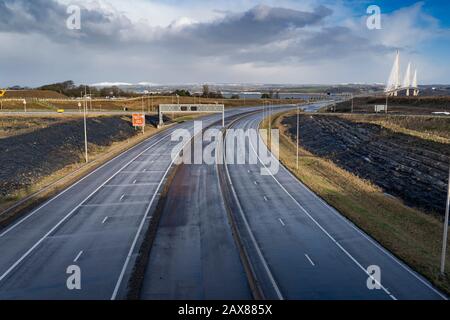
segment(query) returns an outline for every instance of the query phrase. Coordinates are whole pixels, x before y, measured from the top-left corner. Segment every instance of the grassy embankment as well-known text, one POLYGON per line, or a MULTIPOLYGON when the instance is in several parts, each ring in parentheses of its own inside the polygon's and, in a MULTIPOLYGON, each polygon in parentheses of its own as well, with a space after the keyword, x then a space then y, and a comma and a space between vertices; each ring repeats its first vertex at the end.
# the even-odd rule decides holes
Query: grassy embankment
POLYGON ((450 117, 426 116, 393 116, 389 115, 385 116, 371 115, 352 115, 342 115, 343 118, 356 122, 363 123, 370 123, 378 125, 395 132, 410 135, 415 137, 440 143, 445 143, 450 144, 450 117))
MULTIPOLYGON (((288 136, 287 128, 280 124, 284 117, 295 115, 295 112, 279 113, 272 121, 272 128, 280 128, 280 160, 293 174, 313 191, 398 257, 427 278, 434 284, 448 294, 450 290, 450 254, 447 255, 446 270, 446 276, 440 276, 439 272, 443 225, 440 219, 404 205, 400 200, 385 195, 380 188, 340 168, 331 161, 314 155, 300 147, 299 167, 296 169, 296 143, 288 136)), ((261 125, 267 129, 268 123, 268 118, 261 125)), ((440 135, 434 135, 434 139, 440 139, 440 135)), ((424 133, 418 131, 416 136, 424 133)))
MULTIPOLYGON (((32 197, 16 208, 6 214, 0 214, 0 224, 6 223, 17 216, 44 201, 114 157, 162 130, 148 125, 144 134, 139 133, 125 140, 119 141, 112 141, 110 145, 104 146, 89 143, 89 162, 87 165, 81 154, 79 160, 33 182, 33 184, 9 194, 5 197, 0 198, 0 212, 22 200, 32 197)), ((24 134, 28 134, 34 131, 57 125, 64 122, 77 120, 77 116, 69 117, 4 117, 0 123, 0 139, 8 137, 12 137, 24 134)), ((129 117, 124 117, 126 121, 130 121, 129 117)))

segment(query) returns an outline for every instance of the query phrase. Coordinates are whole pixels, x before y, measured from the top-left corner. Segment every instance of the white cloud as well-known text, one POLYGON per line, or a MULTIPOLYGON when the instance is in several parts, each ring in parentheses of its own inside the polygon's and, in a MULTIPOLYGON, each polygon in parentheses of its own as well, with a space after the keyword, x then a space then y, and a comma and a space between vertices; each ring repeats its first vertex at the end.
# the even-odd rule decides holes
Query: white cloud
POLYGON ((7 84, 38 84, 69 79, 86 83, 113 81, 136 83, 144 79, 159 83, 202 82, 260 82, 299 83, 383 82, 388 75, 395 48, 401 48, 406 59, 415 60, 419 67, 421 79, 432 81, 434 76, 448 77, 448 66, 434 67, 428 56, 420 53, 420 45, 443 34, 434 18, 425 13, 420 3, 382 16, 383 30, 371 31, 366 28, 364 12, 355 18, 349 17, 351 12, 339 2, 331 7, 317 7, 317 1, 265 1, 264 7, 258 0, 204 1, 177 2, 171 5, 156 1, 133 0, 129 1, 108 0, 80 1, 87 9, 82 11, 82 29, 79 33, 64 28, 66 16, 64 4, 70 1, 35 0, 31 3, 24 0, 0 0, 0 39, 4 45, 0 55, 0 82, 7 84))

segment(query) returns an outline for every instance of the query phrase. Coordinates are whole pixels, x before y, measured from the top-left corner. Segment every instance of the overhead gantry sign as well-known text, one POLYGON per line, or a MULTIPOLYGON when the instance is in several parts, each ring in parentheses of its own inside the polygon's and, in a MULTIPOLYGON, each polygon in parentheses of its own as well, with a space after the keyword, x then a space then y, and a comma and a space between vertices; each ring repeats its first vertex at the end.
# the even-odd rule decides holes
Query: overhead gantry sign
POLYGON ((222 126, 225 126, 225 106, 222 104, 159 104, 159 126, 164 126, 163 117, 163 113, 185 113, 187 114, 192 113, 222 113, 222 126))

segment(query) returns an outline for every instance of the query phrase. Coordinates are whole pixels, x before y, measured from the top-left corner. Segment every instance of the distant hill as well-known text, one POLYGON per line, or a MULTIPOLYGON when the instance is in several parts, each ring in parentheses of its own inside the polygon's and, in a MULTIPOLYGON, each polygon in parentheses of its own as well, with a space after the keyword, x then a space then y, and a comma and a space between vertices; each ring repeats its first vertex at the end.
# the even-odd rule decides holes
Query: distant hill
POLYGON ((7 90, 3 98, 7 99, 38 98, 45 99, 67 99, 67 96, 64 95, 54 91, 48 90, 7 90))

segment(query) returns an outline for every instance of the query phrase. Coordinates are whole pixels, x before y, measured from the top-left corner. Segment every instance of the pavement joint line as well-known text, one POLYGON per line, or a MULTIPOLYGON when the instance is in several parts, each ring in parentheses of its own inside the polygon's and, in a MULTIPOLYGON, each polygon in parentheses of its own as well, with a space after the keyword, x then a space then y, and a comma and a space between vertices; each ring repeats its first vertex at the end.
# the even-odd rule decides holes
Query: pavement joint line
POLYGON ((311 264, 313 266, 315 266, 314 262, 312 260, 307 253, 306 255, 305 253, 305 256, 311 264))
MULTIPOLYGON (((335 243, 337 247, 349 257, 358 267, 374 281, 386 292, 386 288, 366 270, 340 243, 338 243, 335 239, 319 222, 315 219, 311 215, 285 188, 272 173, 262 161, 255 149, 251 139, 249 141, 251 148, 258 158, 260 163, 265 167, 267 171, 280 187, 297 205, 314 223, 325 235, 335 243)), ((392 295, 388 295, 393 299, 396 298, 392 295)), ((257 138, 261 140, 261 135, 257 138)))
POLYGON ((73 261, 75 263, 77 263, 79 259, 83 253, 83 251, 80 251, 73 261))
POLYGON ((108 219, 110 217, 107 216, 103 219, 102 224, 106 224, 105 223, 108 219))
MULTIPOLYGON (((359 228, 352 222, 345 217, 316 194, 300 181, 298 179, 291 171, 287 169, 283 166, 280 167, 284 170, 301 186, 317 200, 325 206, 330 209, 333 214, 343 221, 367 240, 379 250, 399 265, 406 271, 435 293, 445 300, 448 300, 448 298, 436 289, 426 280, 421 276, 411 269, 411 268, 400 261, 390 252, 375 241, 368 235, 359 228)), ((275 156, 270 152, 270 156, 276 160, 275 156)), ((394 297, 390 297, 396 300, 398 300, 394 297)))
POLYGON ((116 206, 137 205, 148 204, 148 201, 138 201, 134 202, 129 202, 111 203, 93 204, 88 204, 80 206, 81 207, 105 207, 116 206))
MULTIPOLYGON (((146 148, 140 153, 135 157, 134 157, 111 176, 99 186, 82 201, 77 205, 55 225, 45 234, 29 249, 6 270, 0 277, 0 282, 4 280, 14 269, 36 249, 43 241, 57 229, 79 209, 83 203, 84 203, 89 199, 95 194, 105 185, 121 172, 125 168, 135 161, 140 155, 156 145, 171 135, 172 134, 167 134, 146 148)), ((21 220, 10 228, 8 229, 0 235, 0 238, 8 232, 24 221, 40 209, 43 206, 41 206, 25 218, 21 220)), ((131 150, 131 149, 123 153, 125 154, 131 150)), ((71 187, 70 187, 64 191, 68 191, 71 187)), ((80 180, 81 182, 84 178, 80 180)), ((118 157, 113 159, 117 159, 118 157)), ((111 161, 106 163, 110 163, 111 161)))
MULTIPOLYGON (((30 218, 37 212, 55 200, 80 183, 100 170, 105 167, 109 164, 123 156, 129 152, 137 148, 143 144, 147 142, 155 136, 153 136, 139 143, 109 160, 102 165, 91 172, 56 195, 34 210, 29 214, 24 217, 0 234, 0 238, 2 237, 30 218)), ((146 149, 144 151, 154 146, 172 134, 166 134, 162 138, 158 140, 146 149)), ((126 166, 132 163, 134 161, 130 161, 126 166)))
POLYGON ((283 226, 285 226, 285 224, 281 218, 278 219, 279 221, 282 225, 283 226))

